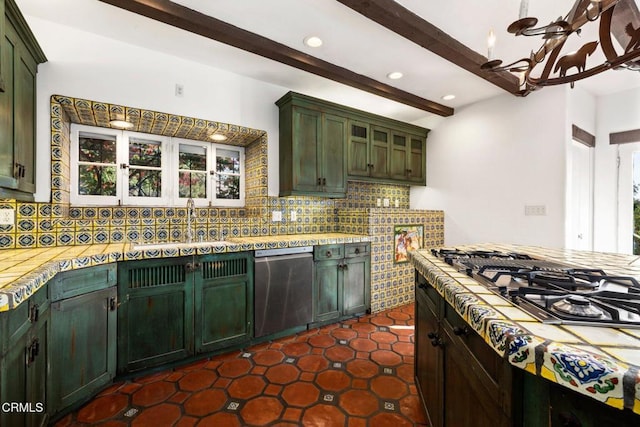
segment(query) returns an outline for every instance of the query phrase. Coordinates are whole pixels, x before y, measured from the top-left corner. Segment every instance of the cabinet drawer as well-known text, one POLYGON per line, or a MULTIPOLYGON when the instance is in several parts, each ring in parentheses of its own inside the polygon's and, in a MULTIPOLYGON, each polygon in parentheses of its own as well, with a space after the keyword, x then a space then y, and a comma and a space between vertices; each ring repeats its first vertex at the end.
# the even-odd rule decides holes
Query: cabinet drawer
POLYGON ((113 286, 117 283, 117 263, 110 264, 84 268, 58 273, 50 285, 51 302, 84 294, 92 291, 104 289, 113 286))
POLYGON ((350 243, 345 245, 345 258, 349 258, 362 256, 366 256, 370 255, 370 243, 350 243))
POLYGON ((323 260, 340 259, 344 258, 344 244, 337 244, 335 245, 324 245, 314 246, 314 260, 323 260))

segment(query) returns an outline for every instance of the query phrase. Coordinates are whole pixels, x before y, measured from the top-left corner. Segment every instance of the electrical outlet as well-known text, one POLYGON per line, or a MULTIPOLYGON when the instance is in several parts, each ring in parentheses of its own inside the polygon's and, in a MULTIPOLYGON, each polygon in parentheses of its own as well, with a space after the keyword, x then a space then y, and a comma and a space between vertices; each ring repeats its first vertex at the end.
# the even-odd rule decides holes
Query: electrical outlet
POLYGON ((184 95, 184 86, 181 84, 176 84, 175 87, 175 96, 178 97, 183 97, 184 95))
POLYGON ((376 201, 376 205, 377 207, 381 207, 382 205, 382 200, 381 198, 377 198, 376 201))
POLYGON ((275 222, 281 222, 282 220, 282 212, 280 211, 272 211, 272 221, 275 222))
POLYGON ((545 216, 546 214, 546 205, 525 205, 525 216, 545 216))
POLYGON ((297 211, 293 210, 290 213, 290 219, 293 223, 293 221, 297 221, 297 211))
POLYGON ((15 221, 15 210, 11 208, 3 208, 1 209, 0 210, 0 225, 13 225, 15 221))
POLYGON ((383 206, 385 207, 389 207, 390 205, 390 199, 386 198, 384 198, 383 201, 383 206))

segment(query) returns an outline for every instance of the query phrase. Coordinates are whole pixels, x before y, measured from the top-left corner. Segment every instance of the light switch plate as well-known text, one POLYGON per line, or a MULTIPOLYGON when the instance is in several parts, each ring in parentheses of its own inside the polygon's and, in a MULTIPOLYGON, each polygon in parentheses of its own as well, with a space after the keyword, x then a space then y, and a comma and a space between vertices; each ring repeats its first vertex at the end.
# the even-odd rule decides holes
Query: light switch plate
POLYGON ((0 210, 0 225, 13 225, 15 221, 15 210, 11 208, 3 208, 1 209, 0 210))
POLYGON ((384 198, 383 201, 383 206, 385 207, 389 207, 390 205, 390 199, 386 198, 384 198))
POLYGON ((290 212, 290 219, 293 223, 293 221, 297 221, 297 211, 293 210, 291 211, 290 212))
POLYGON ((275 222, 281 222, 282 220, 282 212, 280 211, 272 211, 272 221, 275 222))

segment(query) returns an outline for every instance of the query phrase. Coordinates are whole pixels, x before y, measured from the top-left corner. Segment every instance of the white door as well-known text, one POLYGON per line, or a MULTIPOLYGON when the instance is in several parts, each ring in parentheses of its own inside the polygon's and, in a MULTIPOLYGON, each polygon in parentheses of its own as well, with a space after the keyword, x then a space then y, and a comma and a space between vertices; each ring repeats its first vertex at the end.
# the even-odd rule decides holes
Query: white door
POLYGON ((569 189, 569 207, 568 207, 570 222, 569 227, 569 232, 566 243, 568 248, 580 250, 592 250, 593 245, 593 149, 574 140, 571 144, 571 155, 569 189))
MULTIPOLYGON (((640 198, 640 143, 618 144, 619 173, 618 180, 618 252, 632 254, 634 243, 634 198, 640 198)), ((640 242, 640 238, 636 238, 636 242, 640 242)))

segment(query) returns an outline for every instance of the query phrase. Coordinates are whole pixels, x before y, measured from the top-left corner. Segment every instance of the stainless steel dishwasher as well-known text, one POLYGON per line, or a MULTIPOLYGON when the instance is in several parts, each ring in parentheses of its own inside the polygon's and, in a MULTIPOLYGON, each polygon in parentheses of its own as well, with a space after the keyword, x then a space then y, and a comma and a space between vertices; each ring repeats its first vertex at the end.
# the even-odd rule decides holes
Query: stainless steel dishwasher
POLYGON ((255 250, 254 311, 254 337, 260 337, 311 323, 312 319, 313 246, 263 250, 255 250))

